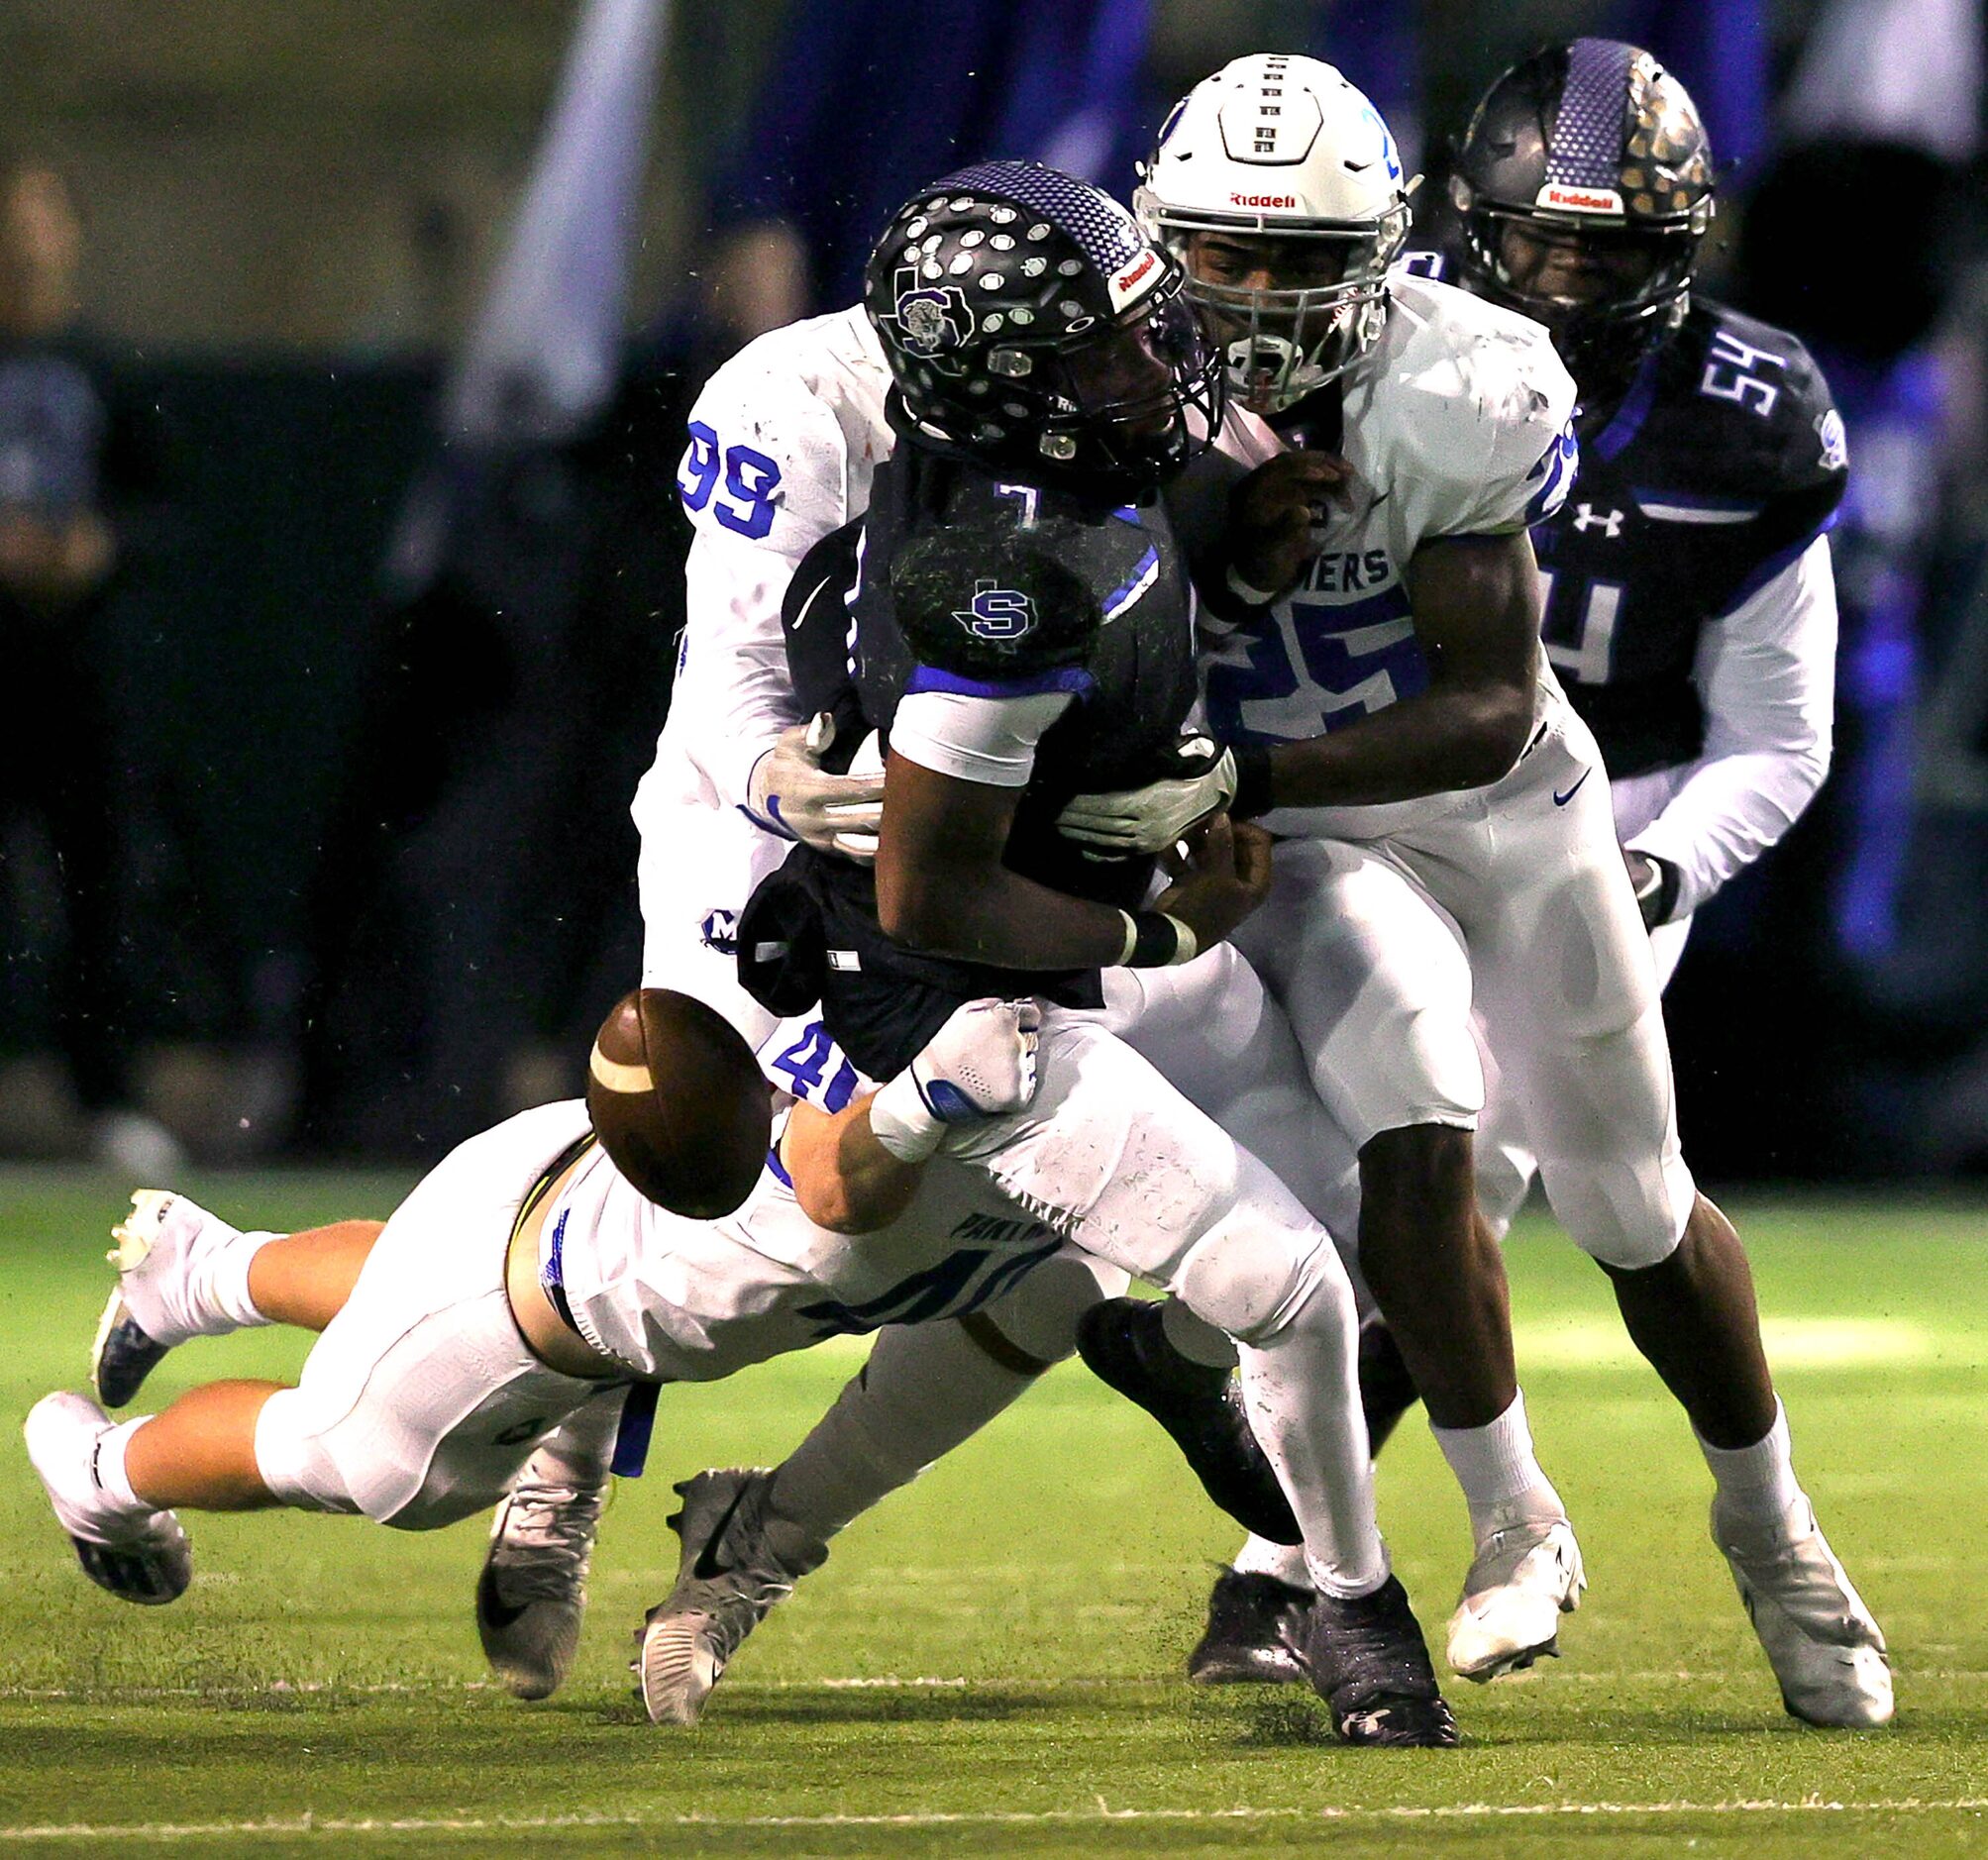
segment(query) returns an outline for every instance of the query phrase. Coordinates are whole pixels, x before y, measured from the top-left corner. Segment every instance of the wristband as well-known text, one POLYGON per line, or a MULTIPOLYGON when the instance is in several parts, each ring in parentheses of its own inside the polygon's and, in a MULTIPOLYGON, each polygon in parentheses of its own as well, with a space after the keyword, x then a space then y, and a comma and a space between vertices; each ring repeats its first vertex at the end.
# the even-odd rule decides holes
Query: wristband
POLYGON ((1262 744, 1239 744, 1230 746, 1235 768, 1235 787, 1227 810, 1232 820, 1254 819, 1271 810, 1273 781, 1270 749, 1262 744))
POLYGON ((1135 930, 1132 945, 1122 960, 1122 966, 1141 968, 1177 966, 1193 960, 1199 952, 1198 941, 1192 928, 1182 920, 1168 913, 1155 910, 1142 910, 1130 916, 1135 930))
POLYGON ((1120 909, 1119 914, 1124 926, 1124 937, 1121 949, 1114 966, 1127 966, 1131 964, 1137 944, 1139 926, 1132 913, 1120 909))
POLYGON ((906 1164, 921 1164, 935 1152, 945 1133, 945 1125, 927 1105, 911 1067, 907 1067, 869 1099, 870 1127, 879 1144, 895 1159, 906 1164))

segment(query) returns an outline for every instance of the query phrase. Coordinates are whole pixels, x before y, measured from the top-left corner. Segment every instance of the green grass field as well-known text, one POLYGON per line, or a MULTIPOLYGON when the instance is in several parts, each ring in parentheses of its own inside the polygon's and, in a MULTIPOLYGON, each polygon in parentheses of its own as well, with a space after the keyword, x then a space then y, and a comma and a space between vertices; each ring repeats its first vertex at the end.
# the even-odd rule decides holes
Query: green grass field
MULTIPOLYGON (((190 1519, 200 1571, 189 1597, 163 1611, 123 1607, 85 1582, 48 1513, 15 1431, 0 1484, 0 1846, 64 1853, 194 1852, 861 1854, 1458 1853, 1939 1854, 1988 1848, 1988 1615, 1976 1570, 1988 1486, 1988 1217, 1961 1204, 1742 1203, 1807 1485, 1893 1643, 1901 1715, 1888 1732, 1820 1734, 1786 1718, 1706 1528, 1707 1478, 1681 1419, 1622 1343, 1600 1276, 1540 1223, 1525 1227, 1510 1253, 1522 1362, 1540 1447, 1580 1524, 1593 1588, 1546 1670, 1486 1689, 1452 1688, 1467 1742, 1450 1754, 1337 1749, 1308 1692, 1191 1689, 1177 1676, 1229 1529, 1204 1509, 1156 1429, 1075 1368, 1064 1368, 982 1438, 838 1541, 831 1561, 748 1644, 695 1731, 652 1728, 629 1694, 630 1631, 675 1576, 671 1482, 704 1465, 779 1458, 861 1359, 856 1347, 825 1349, 714 1388, 665 1392, 648 1478, 622 1485, 606 1520, 578 1672, 557 1701, 524 1707, 485 1685, 469 1606, 482 1539, 474 1524, 420 1538, 346 1519, 277 1515, 190 1519)), ((51 1386, 82 1383, 117 1189, 83 1178, 0 1174, 1 1376, 13 1419, 51 1386)), ((1382 1503, 1397 1562, 1435 1636, 1465 1561, 1462 1510, 1422 1426, 1410 1423, 1383 1463, 1382 1503)), ((244 1223, 289 1225, 391 1205, 391 1181, 311 1176, 190 1185, 244 1223)), ((273 1331, 189 1346, 154 1379, 160 1396, 218 1374, 286 1374, 305 1340, 273 1331)))

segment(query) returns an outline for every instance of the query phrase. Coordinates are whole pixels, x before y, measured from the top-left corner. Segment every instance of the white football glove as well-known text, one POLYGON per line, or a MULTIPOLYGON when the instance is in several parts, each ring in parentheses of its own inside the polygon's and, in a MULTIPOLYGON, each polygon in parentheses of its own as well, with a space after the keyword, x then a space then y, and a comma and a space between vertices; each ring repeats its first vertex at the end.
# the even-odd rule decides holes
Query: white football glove
POLYGON ((864 864, 876 859, 885 781, 881 771, 838 775, 827 772, 821 765, 836 736, 831 713, 819 712, 805 724, 792 725, 756 761, 749 778, 747 807, 763 823, 823 852, 834 852, 864 864))
MULTIPOLYGON (((1225 749, 1203 773, 1181 778, 1160 780, 1142 788, 1077 796, 1057 816, 1060 833, 1101 854, 1122 857, 1169 852, 1198 822, 1227 807, 1236 790, 1236 768, 1233 752, 1225 749)), ((1186 757, 1211 757, 1215 745, 1203 738, 1182 743, 1179 753, 1186 757)))
POLYGON ((1033 1098, 1037 1085, 1036 1056, 1042 1011, 1035 1000, 983 998, 959 1006, 910 1064, 870 1100, 871 1129, 883 1147, 901 1162, 920 1163, 936 1151, 950 1129, 1022 1110, 1033 1098))

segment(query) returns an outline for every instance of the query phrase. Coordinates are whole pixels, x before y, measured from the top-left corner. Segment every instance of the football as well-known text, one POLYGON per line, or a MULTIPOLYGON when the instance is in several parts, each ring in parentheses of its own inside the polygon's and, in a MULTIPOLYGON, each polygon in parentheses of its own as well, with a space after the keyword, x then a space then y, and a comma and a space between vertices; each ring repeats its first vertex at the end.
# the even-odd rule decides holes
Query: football
POLYGON ((744 1039, 717 1012, 692 997, 664 988, 638 988, 621 997, 599 1028, 589 1059, 586 1106, 602 1146, 623 1176, 647 1197, 677 1214, 715 1219, 742 1204, 759 1177, 770 1143, 771 1090, 744 1039))

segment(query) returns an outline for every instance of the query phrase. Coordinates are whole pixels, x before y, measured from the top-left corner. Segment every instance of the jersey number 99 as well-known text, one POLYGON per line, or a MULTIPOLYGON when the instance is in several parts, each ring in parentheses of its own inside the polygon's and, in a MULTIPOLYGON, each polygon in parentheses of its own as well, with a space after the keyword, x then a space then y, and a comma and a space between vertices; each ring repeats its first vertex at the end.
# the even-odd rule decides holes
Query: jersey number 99
POLYGON ((776 493, 783 477, 779 465, 765 454, 741 444, 722 449, 715 431, 705 422, 691 421, 687 428, 689 442, 677 477, 677 486, 686 510, 694 515, 709 506, 717 523, 750 540, 762 540, 772 528, 776 493))

